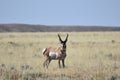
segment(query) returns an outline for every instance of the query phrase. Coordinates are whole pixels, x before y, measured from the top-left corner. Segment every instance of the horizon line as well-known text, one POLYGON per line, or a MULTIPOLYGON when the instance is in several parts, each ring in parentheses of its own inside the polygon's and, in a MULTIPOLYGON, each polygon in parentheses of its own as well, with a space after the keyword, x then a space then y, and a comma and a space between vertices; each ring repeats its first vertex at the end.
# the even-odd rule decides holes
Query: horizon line
POLYGON ((82 25, 78 24, 41 24, 29 23, 0 23, 1 24, 3 25, 8 24, 8 25, 10 24, 14 24, 18 25, 16 24, 21 25, 40 25, 53 27, 54 25, 54 27, 57 26, 62 26, 69 27, 72 26, 70 27, 74 26, 77 27, 78 26, 91 27, 120 27, 120 25, 86 25, 80 24, 82 25))

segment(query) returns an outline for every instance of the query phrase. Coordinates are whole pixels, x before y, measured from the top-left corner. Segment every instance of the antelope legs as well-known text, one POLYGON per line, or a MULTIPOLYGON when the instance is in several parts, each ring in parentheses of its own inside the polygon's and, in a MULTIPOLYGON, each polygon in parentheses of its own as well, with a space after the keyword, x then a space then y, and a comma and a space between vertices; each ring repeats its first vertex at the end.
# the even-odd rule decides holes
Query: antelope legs
POLYGON ((65 67, 64 60, 63 58, 62 61, 63 69, 65 67))
MULTIPOLYGON (((44 67, 48 68, 49 64, 50 64, 51 60, 50 58, 46 58, 46 59, 43 64, 44 67)), ((63 58, 62 60, 62 67, 64 68, 65 67, 64 60, 63 58)), ((61 63, 60 62, 61 60, 60 59, 58 60, 59 68, 61 68, 61 63)))
POLYGON ((60 60, 58 60, 59 68, 61 68, 60 60))
POLYGON ((48 68, 49 63, 50 65, 51 59, 50 58, 46 58, 46 59, 43 64, 43 68, 44 67, 48 68))
MULTIPOLYGON (((62 63, 63 69, 65 67, 64 60, 65 59, 62 59, 62 63)), ((59 68, 61 68, 60 60, 58 60, 59 68)))

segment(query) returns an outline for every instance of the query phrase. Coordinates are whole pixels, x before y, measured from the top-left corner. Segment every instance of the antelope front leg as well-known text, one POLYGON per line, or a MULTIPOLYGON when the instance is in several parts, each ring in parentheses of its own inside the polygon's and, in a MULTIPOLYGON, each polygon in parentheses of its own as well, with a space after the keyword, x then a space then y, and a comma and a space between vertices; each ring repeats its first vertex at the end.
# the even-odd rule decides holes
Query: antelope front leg
POLYGON ((58 60, 59 68, 61 68, 60 60, 58 60))
POLYGON ((64 60, 63 58, 62 61, 63 69, 65 67, 64 60))

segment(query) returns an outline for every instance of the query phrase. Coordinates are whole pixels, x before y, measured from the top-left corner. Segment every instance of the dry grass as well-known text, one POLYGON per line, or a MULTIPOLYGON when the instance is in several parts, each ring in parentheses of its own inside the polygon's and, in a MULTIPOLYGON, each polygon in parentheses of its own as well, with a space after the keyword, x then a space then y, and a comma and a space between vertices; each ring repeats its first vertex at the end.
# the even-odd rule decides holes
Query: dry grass
MULTIPOLYGON (((52 61, 49 66, 49 69, 44 69, 42 65, 44 58, 41 52, 41 50, 45 47, 51 46, 56 47, 58 46, 58 40, 57 33, 0 33, 0 80, 119 80, 120 78, 120 51, 119 53, 120 45, 120 32, 71 32, 70 34, 69 32, 69 37, 67 45, 67 57, 65 61, 66 65, 66 69, 59 69, 58 66, 58 61, 52 61)), ((61 33, 62 38, 65 38, 66 34, 67 33, 61 33)))

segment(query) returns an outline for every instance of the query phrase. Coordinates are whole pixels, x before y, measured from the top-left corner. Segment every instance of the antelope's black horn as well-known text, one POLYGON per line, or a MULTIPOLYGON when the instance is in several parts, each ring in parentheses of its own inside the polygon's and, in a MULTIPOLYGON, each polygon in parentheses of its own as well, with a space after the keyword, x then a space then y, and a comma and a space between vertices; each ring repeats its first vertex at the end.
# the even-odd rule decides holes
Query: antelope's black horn
POLYGON ((66 43, 68 39, 68 33, 65 40, 66 43))
POLYGON ((62 43, 62 40, 59 34, 58 35, 59 39, 62 43))

